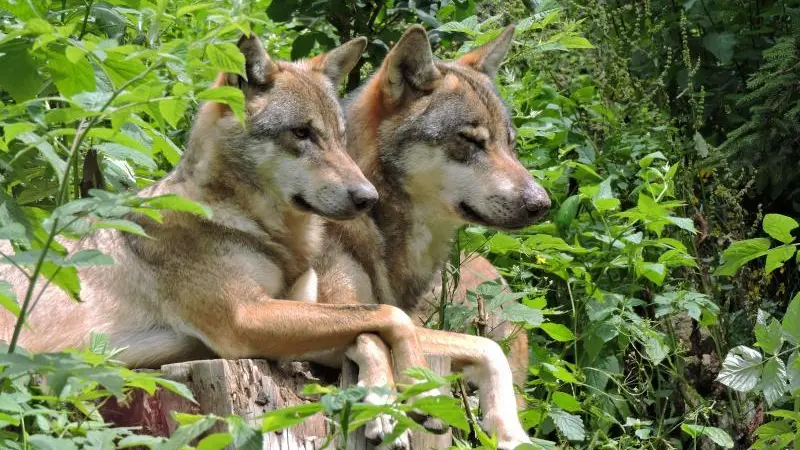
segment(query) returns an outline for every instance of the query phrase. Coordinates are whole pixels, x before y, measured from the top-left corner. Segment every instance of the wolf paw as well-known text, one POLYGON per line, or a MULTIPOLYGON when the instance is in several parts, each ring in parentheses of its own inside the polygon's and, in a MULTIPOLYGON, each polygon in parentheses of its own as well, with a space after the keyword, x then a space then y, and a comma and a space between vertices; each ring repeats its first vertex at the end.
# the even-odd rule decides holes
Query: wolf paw
POLYGON ((366 423, 364 431, 366 439, 375 446, 376 450, 410 450, 410 438, 408 429, 404 432, 394 441, 386 444, 382 443, 385 437, 389 435, 393 431, 397 421, 390 416, 384 414, 366 423))
POLYGON ((445 422, 440 419, 431 416, 417 411, 408 411, 407 416, 430 432, 434 434, 444 434, 448 431, 449 427, 445 422))
POLYGON ((499 439, 498 446, 498 450, 513 450, 520 445, 525 444, 532 444, 531 439, 523 431, 523 433, 508 437, 499 439))

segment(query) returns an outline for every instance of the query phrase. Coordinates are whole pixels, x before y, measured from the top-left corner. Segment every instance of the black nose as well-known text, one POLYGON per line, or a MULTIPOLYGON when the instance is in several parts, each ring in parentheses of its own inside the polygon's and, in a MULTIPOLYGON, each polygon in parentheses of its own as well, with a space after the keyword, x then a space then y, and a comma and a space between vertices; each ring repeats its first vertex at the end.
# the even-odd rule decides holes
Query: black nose
POLYGON ((533 216, 537 218, 545 214, 551 206, 551 201, 546 191, 542 187, 537 184, 533 184, 526 189, 523 194, 523 200, 525 209, 533 216))
POLYGON ((358 211, 365 211, 374 205, 378 199, 378 194, 375 188, 372 184, 367 183, 354 186, 349 188, 348 191, 350 198, 358 211))

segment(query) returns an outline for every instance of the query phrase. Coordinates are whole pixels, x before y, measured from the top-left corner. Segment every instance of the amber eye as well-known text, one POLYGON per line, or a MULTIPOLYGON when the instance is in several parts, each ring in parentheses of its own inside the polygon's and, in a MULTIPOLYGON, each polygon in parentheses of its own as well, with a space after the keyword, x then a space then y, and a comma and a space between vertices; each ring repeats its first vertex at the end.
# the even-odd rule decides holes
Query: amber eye
POLYGON ((292 129, 293 134, 299 139, 309 139, 311 135, 311 131, 309 127, 299 127, 292 129))
POLYGON ((484 150, 486 147, 486 141, 476 136, 462 132, 458 134, 462 139, 468 142, 473 145, 479 149, 484 150))

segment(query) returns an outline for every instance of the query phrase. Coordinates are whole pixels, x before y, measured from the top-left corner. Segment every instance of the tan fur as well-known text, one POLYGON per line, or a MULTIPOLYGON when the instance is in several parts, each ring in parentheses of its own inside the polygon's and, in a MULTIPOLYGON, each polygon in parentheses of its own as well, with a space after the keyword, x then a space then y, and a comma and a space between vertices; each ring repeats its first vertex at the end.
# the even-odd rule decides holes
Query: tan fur
MULTIPOLYGON (((20 344, 32 351, 53 351, 85 344, 91 331, 107 333, 113 346, 126 348, 118 357, 131 367, 153 367, 197 357, 217 355, 227 358, 256 357, 297 358, 331 349, 355 349, 366 355, 386 354, 388 344, 399 367, 426 366, 413 321, 398 308, 388 305, 344 305, 316 304, 316 276, 311 264, 318 252, 323 230, 318 214, 333 218, 353 218, 374 202, 374 189, 344 150, 344 126, 333 86, 354 66, 365 46, 364 39, 354 40, 312 61, 291 63, 270 60, 257 38, 243 38, 238 44, 246 58, 247 78, 225 73, 216 84, 242 87, 246 97, 247 127, 243 128, 227 106, 210 102, 199 110, 185 154, 177 168, 162 180, 139 193, 143 198, 172 193, 207 204, 214 215, 209 219, 178 212, 166 212, 162 224, 135 213, 125 217, 142 225, 150 239, 104 228, 77 242, 64 242, 70 252, 93 247, 114 258, 115 266, 79 269, 83 303, 72 302, 52 284, 45 289, 22 334, 20 344)), ((26 284, 23 275, 7 265, 2 274, 22 297, 26 284)), ((2 338, 9 339, 15 320, 9 313, 0 314, 2 338)), ((365 374, 387 369, 358 359, 369 367, 365 374)), ((392 381, 384 375, 370 383, 392 381)), ((11 244, 5 242, 3 250, 12 254, 11 244)))
MULTIPOLYGON (((549 207, 549 198, 517 160, 513 150, 513 136, 507 113, 490 81, 509 45, 513 29, 509 28, 496 40, 455 63, 435 62, 422 27, 411 27, 390 52, 378 72, 359 92, 347 107, 348 150, 380 194, 380 200, 367 215, 348 222, 328 223, 324 253, 315 265, 319 278, 319 302, 338 304, 352 302, 396 305, 415 317, 418 323, 429 314, 427 296, 436 289, 436 275, 448 256, 452 240, 458 227, 480 215, 479 221, 504 228, 517 228, 530 224, 549 207)), ((450 356, 479 387, 485 429, 498 435, 501 448, 512 448, 529 441, 516 416, 512 371, 502 349, 490 339, 420 328, 416 331, 426 353, 450 356)), ((462 272, 465 278, 462 293, 478 284, 469 269, 495 279, 496 271, 484 260, 485 264, 468 261, 462 272)), ((524 337, 513 342, 514 356, 519 378, 527 364, 527 348, 524 337)), ((499 325, 495 332, 509 336, 508 325, 499 325)))

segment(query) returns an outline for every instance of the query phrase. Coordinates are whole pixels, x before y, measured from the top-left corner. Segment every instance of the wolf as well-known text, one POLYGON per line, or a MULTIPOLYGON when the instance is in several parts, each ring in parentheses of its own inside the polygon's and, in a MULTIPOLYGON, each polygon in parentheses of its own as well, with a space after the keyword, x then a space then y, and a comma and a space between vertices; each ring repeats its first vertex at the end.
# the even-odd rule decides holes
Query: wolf
MULTIPOLYGON (((117 357, 130 367, 150 367, 202 357, 217 356, 230 359, 254 357, 304 359, 304 355, 332 348, 351 349, 356 360, 377 346, 389 346, 399 368, 427 366, 412 319, 399 308, 389 305, 309 303, 317 298, 317 278, 311 264, 317 257, 322 243, 323 219, 346 220, 362 214, 376 202, 379 195, 346 152, 344 117, 334 89, 360 58, 367 40, 357 38, 313 59, 291 63, 270 58, 257 36, 243 36, 237 45, 245 57, 245 75, 220 74, 215 85, 240 88, 245 96, 245 126, 241 125, 227 104, 206 102, 196 116, 186 150, 176 168, 162 180, 139 192, 144 198, 173 193, 209 206, 212 213, 210 219, 181 212, 164 212, 162 224, 136 213, 125 217, 141 225, 149 238, 104 228, 80 240, 63 243, 70 252, 88 248, 97 249, 115 260, 112 266, 79 269, 83 303, 73 303, 63 292, 41 281, 36 290, 43 293, 20 336, 19 344, 32 351, 53 351, 84 345, 91 331, 105 333, 114 347, 125 349, 117 357)), ((0 273, 22 298, 27 284, 26 275, 9 266, 0 273)), ((10 340, 16 319, 7 312, 0 315, 0 338, 10 340)), ((4 250, 11 253, 11 245, 6 241, 4 250)))
MULTIPOLYGON (((457 228, 468 222, 504 229, 521 229, 543 216, 550 206, 548 195, 516 158, 514 128, 493 80, 512 41, 514 26, 507 27, 496 39, 452 62, 434 60, 427 34, 421 26, 411 26, 394 46, 374 76, 346 103, 348 151, 379 193, 379 200, 368 213, 347 222, 327 222, 324 252, 314 266, 318 276, 319 302, 352 302, 396 306, 417 317, 429 306, 425 296, 436 290, 437 272, 448 257, 457 228)), ((418 328, 416 333, 426 353, 447 356, 465 368, 465 375, 479 386, 484 429, 498 436, 500 448, 509 449, 530 441, 518 420, 510 366, 501 348, 489 338, 418 328)), ((466 264, 491 277, 494 272, 487 260, 474 260, 466 264)), ((374 366, 386 367, 385 361, 374 366)))

